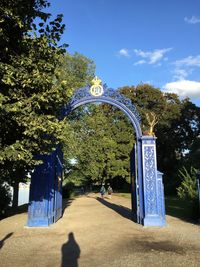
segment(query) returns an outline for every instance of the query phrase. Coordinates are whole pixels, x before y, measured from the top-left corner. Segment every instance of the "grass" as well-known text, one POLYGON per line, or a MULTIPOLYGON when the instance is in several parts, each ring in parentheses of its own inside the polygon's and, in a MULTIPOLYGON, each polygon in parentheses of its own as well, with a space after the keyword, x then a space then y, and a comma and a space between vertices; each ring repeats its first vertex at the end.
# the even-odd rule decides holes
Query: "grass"
POLYGON ((191 201, 179 199, 178 197, 174 196, 166 196, 165 198, 166 214, 183 219, 190 220, 199 218, 198 217, 198 203, 195 203, 191 201))
MULTIPOLYGON (((195 205, 193 202, 186 200, 179 199, 177 196, 166 196, 165 198, 165 202, 166 214, 171 216, 186 220, 193 220, 198 218, 198 205, 195 205)), ((131 194, 129 193, 118 193, 115 195, 131 199, 131 194)))

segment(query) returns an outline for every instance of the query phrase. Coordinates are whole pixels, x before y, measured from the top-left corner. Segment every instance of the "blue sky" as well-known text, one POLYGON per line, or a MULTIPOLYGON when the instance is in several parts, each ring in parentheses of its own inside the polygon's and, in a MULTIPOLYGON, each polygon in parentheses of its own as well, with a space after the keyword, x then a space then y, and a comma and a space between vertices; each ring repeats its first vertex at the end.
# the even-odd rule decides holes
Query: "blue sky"
POLYGON ((66 29, 61 41, 69 44, 68 52, 72 53, 78 52, 88 57, 94 61, 96 65, 96 75, 100 77, 109 87, 116 88, 126 85, 136 85, 142 82, 151 84, 165 91, 178 93, 181 97, 189 96, 195 104, 200 105, 200 0, 130 0, 70 0, 66 1, 58 0, 55 1, 51 0, 51 5, 50 12, 54 15, 60 13, 64 13, 64 19, 63 21, 66 25, 66 29))

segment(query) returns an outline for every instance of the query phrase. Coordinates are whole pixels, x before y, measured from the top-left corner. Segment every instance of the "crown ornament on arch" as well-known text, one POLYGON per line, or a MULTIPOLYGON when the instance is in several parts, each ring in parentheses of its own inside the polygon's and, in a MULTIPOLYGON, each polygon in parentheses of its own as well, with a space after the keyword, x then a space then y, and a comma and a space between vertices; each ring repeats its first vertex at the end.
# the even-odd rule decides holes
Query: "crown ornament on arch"
POLYGON ((98 86, 102 84, 101 78, 100 80, 96 75, 91 81, 91 84, 95 86, 98 86))
POLYGON ((104 91, 102 84, 101 86, 102 82, 101 79, 99 79, 96 75, 95 78, 92 79, 91 84, 92 84, 90 88, 90 92, 92 96, 97 96, 95 97, 103 95, 104 91))

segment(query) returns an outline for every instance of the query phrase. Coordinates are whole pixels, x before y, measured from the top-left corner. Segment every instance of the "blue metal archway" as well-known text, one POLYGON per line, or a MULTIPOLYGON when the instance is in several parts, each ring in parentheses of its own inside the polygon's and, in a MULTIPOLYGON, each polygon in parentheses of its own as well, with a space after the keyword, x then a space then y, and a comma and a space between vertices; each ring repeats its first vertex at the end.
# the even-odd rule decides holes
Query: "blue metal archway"
MULTIPOLYGON (((80 106, 91 103, 96 103, 98 102, 110 104, 120 109, 130 120, 135 130, 136 136, 135 157, 133 165, 134 167, 134 175, 132 195, 132 203, 135 203, 132 207, 133 215, 134 219, 140 224, 147 226, 165 226, 165 219, 164 196, 162 177, 157 171, 156 150, 155 137, 151 136, 142 136, 142 133, 140 125, 140 117, 135 106, 133 105, 131 101, 117 91, 100 85, 97 79, 92 86, 78 89, 73 96, 70 103, 62 108, 62 118, 66 117, 67 115, 80 106)), ((59 169, 58 164, 55 163, 60 152, 58 151, 53 154, 43 157, 44 164, 37 167, 32 177, 31 188, 28 223, 28 226, 47 226, 56 221, 61 215, 61 197, 62 193, 58 182, 60 176, 56 174, 56 169, 59 169), (39 185, 39 180, 45 181, 41 188, 41 182, 39 185)))
POLYGON ((62 115, 63 119, 65 117, 74 110, 80 106, 92 103, 104 103, 109 104, 118 108, 129 118, 132 124, 136 134, 136 144, 134 153, 134 157, 137 158, 137 162, 133 164, 132 172, 131 177, 132 181, 132 192, 133 190, 132 199, 132 206, 133 216, 134 220, 139 223, 143 222, 144 213, 143 208, 144 204, 143 203, 143 192, 142 169, 141 144, 140 139, 141 141, 142 133, 140 125, 141 118, 136 108, 129 99, 122 94, 115 90, 110 88, 103 87, 103 95, 92 95, 90 91, 90 87, 88 86, 83 88, 78 89, 74 94, 70 103, 63 108, 62 115))

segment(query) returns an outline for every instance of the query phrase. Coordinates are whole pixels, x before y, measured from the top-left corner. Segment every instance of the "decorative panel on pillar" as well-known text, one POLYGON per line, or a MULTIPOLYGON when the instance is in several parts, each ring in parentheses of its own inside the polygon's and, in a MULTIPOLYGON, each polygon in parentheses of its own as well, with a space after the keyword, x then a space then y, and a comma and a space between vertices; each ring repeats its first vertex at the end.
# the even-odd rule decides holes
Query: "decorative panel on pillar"
POLYGON ((163 195, 163 186, 160 179, 158 179, 157 172, 156 148, 156 144, 155 142, 156 138, 151 136, 143 136, 141 140, 142 140, 142 155, 143 175, 143 179, 144 209, 144 213, 143 226, 164 226, 165 224, 164 198, 163 195))

